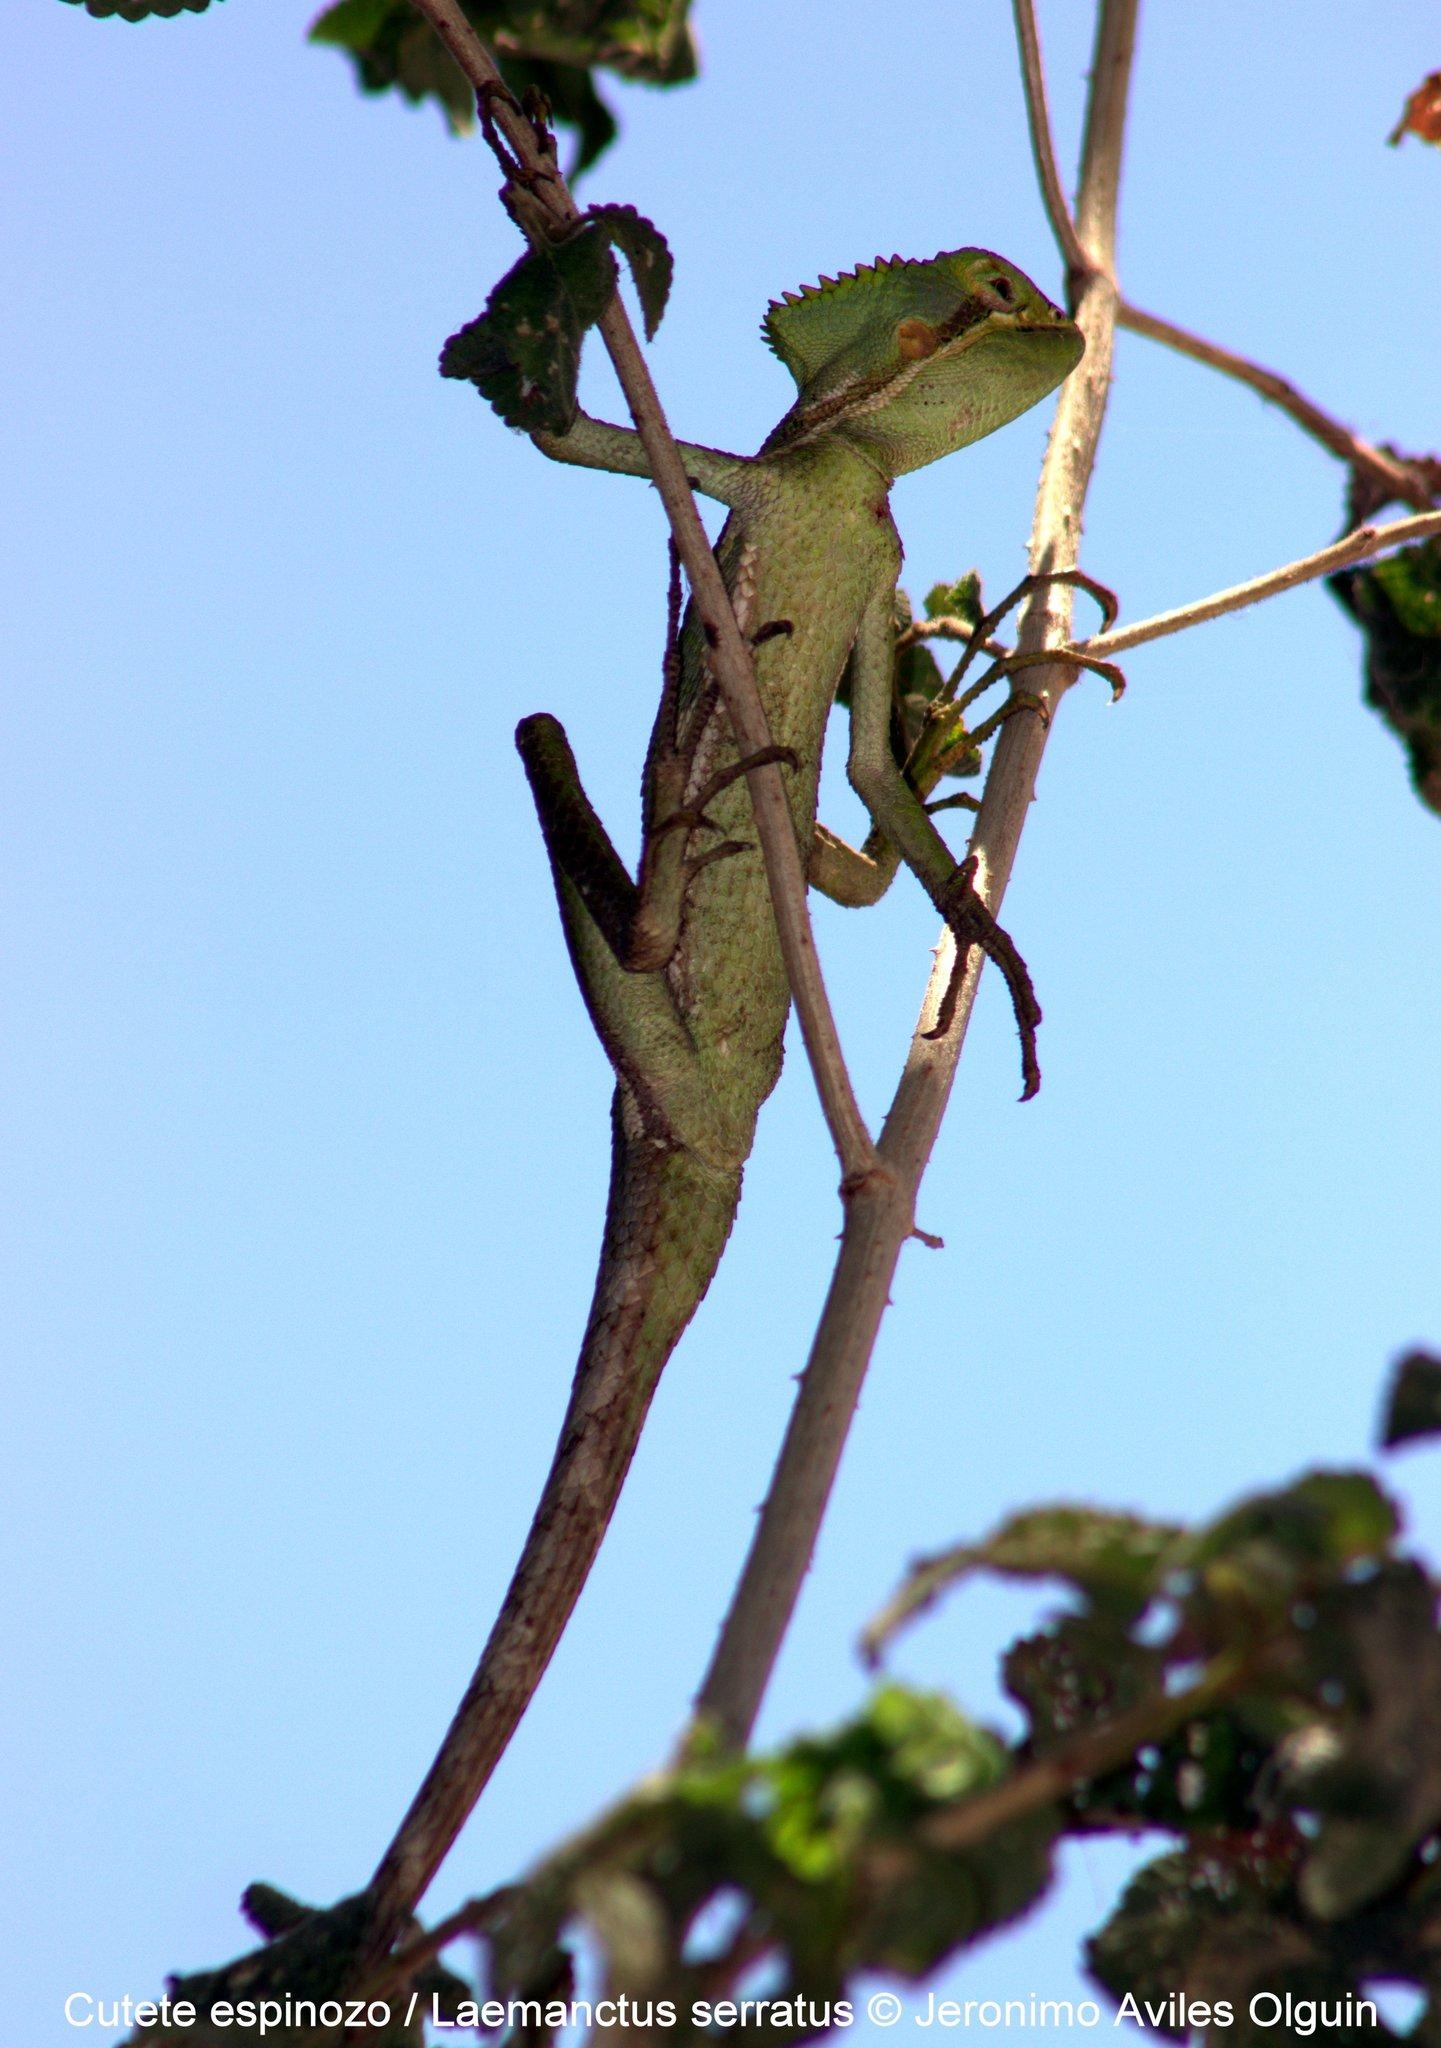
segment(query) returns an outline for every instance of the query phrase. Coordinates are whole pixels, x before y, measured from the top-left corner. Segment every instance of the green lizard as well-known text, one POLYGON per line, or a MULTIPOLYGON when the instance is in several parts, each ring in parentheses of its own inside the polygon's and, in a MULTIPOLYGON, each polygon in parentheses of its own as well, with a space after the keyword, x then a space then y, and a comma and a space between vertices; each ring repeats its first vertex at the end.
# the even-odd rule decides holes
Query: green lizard
MULTIPOLYGON (((562 726, 545 714, 522 720, 516 739, 536 799, 572 960, 593 1023, 616 1071, 613 1166, 599 1275, 559 1446, 504 1605, 444 1744, 378 1876, 419 1897, 499 1757, 548 1663, 602 1540, 662 1368, 711 1282, 733 1222, 759 1109, 778 1079, 789 994, 738 755, 692 612, 668 652, 667 680, 645 770, 640 880, 633 882, 585 796, 562 726)), ((787 760, 790 807, 814 885, 845 904, 877 901, 903 858, 964 938, 975 940, 975 896, 891 750, 893 607, 902 550, 887 502, 891 481, 1001 427, 1057 387, 1082 355, 1081 333, 1021 272, 991 253, 971 248, 920 261, 883 260, 770 305, 762 331, 800 387, 796 402, 753 459, 680 443, 692 486, 731 508, 716 550, 741 629, 749 635, 776 756, 787 760), (815 823, 824 729, 846 661, 851 661, 851 777, 875 824, 862 852, 815 823)), ((536 444, 555 460, 646 478, 650 472, 637 433, 580 415, 568 434, 534 433, 536 444)))

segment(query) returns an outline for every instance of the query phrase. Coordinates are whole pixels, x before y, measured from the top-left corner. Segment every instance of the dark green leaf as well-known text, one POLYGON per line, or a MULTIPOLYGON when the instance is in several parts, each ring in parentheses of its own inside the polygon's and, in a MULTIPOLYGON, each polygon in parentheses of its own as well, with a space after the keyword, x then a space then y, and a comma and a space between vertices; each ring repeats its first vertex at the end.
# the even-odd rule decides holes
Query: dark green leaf
MULTIPOLYGON (((506 85, 519 97, 532 88, 542 93, 556 121, 575 130, 578 147, 572 173, 586 169, 617 134, 615 119, 595 88, 594 67, 660 86, 684 82, 696 74, 696 52, 686 20, 689 0, 509 0, 463 0, 465 14, 492 48, 506 85)), ((311 39, 349 52, 362 90, 373 93, 396 90, 413 103, 433 98, 442 108, 454 133, 467 133, 475 127, 473 91, 428 24, 415 15, 409 0, 339 0, 312 24, 311 39)))
POLYGON ((1179 2041, 1200 2033, 1235 2048, 1259 2048, 1260 2043, 1295 2040, 1302 2031, 1336 2044, 1385 2041, 1388 2031, 1346 2019, 1347 2001, 1359 1995, 1359 1982, 1331 1951, 1325 1933, 1308 1927, 1295 1908, 1293 1878, 1301 1842, 1288 1830, 1202 1833, 1187 1849, 1149 1864, 1127 1887, 1116 1913, 1088 1946, 1088 1964, 1097 1980, 1144 2029, 1179 2041), (1294 2010, 1293 2027, 1278 2030, 1269 1998, 1252 2018, 1251 1999, 1262 1993, 1327 2004, 1325 2027, 1315 2006, 1294 2010))
POLYGON ((1355 1912, 1392 1884, 1406 1867, 1417 1844, 1441 1822, 1441 1641, 1436 1628, 1436 1596, 1426 1574, 1412 1562, 1390 1561, 1361 1581, 1338 1584, 1318 1598, 1304 1649, 1308 1673, 1330 1711, 1281 1746, 1281 1788, 1288 1805, 1321 1815, 1322 1829, 1300 1875, 1300 1895, 1305 1906, 1321 1920, 1333 1921, 1355 1912))
MULTIPOLYGON (((84 10, 94 18, 118 18, 133 23, 152 17, 172 18, 183 12, 199 13, 206 10, 211 0, 83 0, 84 10)), ((69 4, 82 4, 82 0, 69 0, 69 4)))
POLYGON ((1366 641, 1366 702, 1379 713, 1407 748, 1412 779, 1418 795, 1428 807, 1441 814, 1441 541, 1431 540, 1403 550, 1370 568, 1346 571, 1330 579, 1330 587, 1360 624, 1366 641))
POLYGON ((1382 1439, 1383 1447, 1389 1449, 1409 1440, 1441 1434, 1441 1359, 1420 1350, 1407 1354, 1398 1362, 1387 1402, 1382 1439))
POLYGON ((440 358, 441 375, 472 381, 508 424, 528 431, 569 432, 576 415, 576 389, 584 330, 599 318, 615 289, 616 269, 604 233, 586 223, 564 243, 526 253, 491 293, 484 314, 447 339, 440 358))
POLYGON ((1016 1515, 980 1545, 964 1545, 917 1564, 862 1639, 863 1652, 872 1663, 895 1632, 934 1602, 946 1589, 981 1570, 1024 1579, 1058 1578, 1122 1613, 1136 1613, 1148 1603, 1181 1532, 1173 1525, 1150 1522, 1128 1514, 1060 1504, 1016 1515))
POLYGON ((1246 1499, 1206 1528, 1178 1544, 1170 1563, 1176 1572, 1195 1575, 1195 1589, 1187 1598, 1187 1609, 1204 1628, 1219 1627, 1222 1640, 1230 1637, 1236 1619, 1271 1627, 1284 1620, 1296 1599, 1331 1582, 1349 1568, 1384 1557, 1399 1527, 1398 1511, 1368 1472, 1320 1472, 1305 1475, 1288 1488, 1246 1499))
POLYGON ((1015 1642, 1003 1658, 1002 1675, 1006 1691, 1028 1711, 1030 1744, 1038 1753, 1111 1720, 1148 1696, 1159 1696, 1164 1687, 1165 1667, 1159 1651, 1134 1643, 1112 1618, 1088 1614, 1063 1616, 1045 1630, 1015 1642))
POLYGON ((610 205, 589 208, 584 218, 600 227, 626 258, 640 302, 647 340, 654 336, 666 307, 673 276, 673 259, 665 238, 652 222, 627 205, 610 205))

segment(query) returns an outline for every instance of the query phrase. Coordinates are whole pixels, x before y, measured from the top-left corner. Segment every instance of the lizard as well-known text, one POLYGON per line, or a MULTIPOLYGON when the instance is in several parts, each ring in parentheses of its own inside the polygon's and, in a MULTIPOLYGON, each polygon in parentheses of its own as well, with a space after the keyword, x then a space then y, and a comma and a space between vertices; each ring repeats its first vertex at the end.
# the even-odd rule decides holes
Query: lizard
MULTIPOLYGON (((563 727, 546 713, 523 718, 515 736, 540 819, 570 955, 590 1018, 615 1071, 612 1169, 599 1271, 560 1441, 508 1592, 463 1701, 371 1889, 418 1898, 453 1841, 540 1681, 600 1547, 662 1369, 708 1288, 731 1230, 759 1111, 777 1081, 790 999, 761 858, 745 837, 751 813, 740 760, 692 609, 677 629, 678 581, 674 573, 665 684, 643 776, 643 851, 633 880, 587 798, 563 727)), ((789 806, 813 887, 848 905, 878 901, 904 859, 967 946, 976 942, 978 900, 923 804, 941 768, 913 787, 899 767, 891 742, 894 601, 902 548, 888 505, 892 481, 1002 427, 1060 385, 1084 350, 1079 329, 1019 270, 987 250, 961 248, 925 261, 882 259, 771 302, 761 331, 798 385, 798 398, 753 458, 680 442, 691 486, 729 508, 716 550, 740 629, 749 637, 773 744, 765 756, 787 764, 789 806), (874 823, 864 847, 856 850, 815 821, 824 729, 847 662, 851 689, 850 776, 874 823)), ((637 432, 578 414, 568 432, 533 431, 536 446, 555 461, 646 479, 651 472, 637 432)))

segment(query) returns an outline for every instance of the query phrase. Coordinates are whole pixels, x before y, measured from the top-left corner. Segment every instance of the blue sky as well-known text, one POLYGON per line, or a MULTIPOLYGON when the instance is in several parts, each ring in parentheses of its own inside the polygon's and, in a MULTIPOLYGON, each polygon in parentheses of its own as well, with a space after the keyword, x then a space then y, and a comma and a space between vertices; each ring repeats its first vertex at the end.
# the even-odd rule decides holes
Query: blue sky
MULTIPOLYGON (((20 1884, 1 2008, 7 2040, 59 2042, 68 1990, 141 1996, 244 1945, 234 1901, 256 1876, 324 1901, 366 1877, 433 1753, 502 1592, 550 1453, 592 1281, 606 1166, 608 1077, 571 980, 511 730, 537 708, 565 719, 598 808, 633 851, 638 769, 658 687, 665 594, 664 528, 650 492, 547 465, 433 362, 516 251, 485 152, 447 139, 434 112, 359 99, 339 58, 304 46, 305 9, 243 5, 135 28, 45 0, 13 19, 5 78, 4 577, 8 1363, 6 1825, 20 1884)), ((1049 1497, 1203 1516, 1243 1489, 1367 1453, 1387 1359, 1441 1334, 1435 1028, 1441 948, 1441 825, 1410 797, 1399 747, 1362 707, 1354 629, 1316 589, 1132 656, 1125 701, 1082 686, 1060 716, 1006 912, 1045 1003, 1043 1094, 1022 1108, 1006 1003, 988 986, 920 1212, 946 1251, 908 1250, 827 1530, 765 1714, 765 1738, 838 1719, 863 1695, 853 1638, 913 1554, 1049 1497)), ((859 259, 982 243, 1060 288, 1030 171, 1006 7, 920 0, 878 34, 873 8, 702 3, 703 83, 682 93, 619 92, 625 134, 587 189, 651 213, 674 244, 678 281, 653 364, 678 432, 750 450, 788 404, 788 380, 755 336, 768 297, 859 259)), ((1438 154, 1383 144, 1407 91, 1441 60, 1431 6, 1400 0, 1296 33, 1292 9, 1215 0, 1144 21, 1122 213, 1121 272, 1136 301, 1275 365, 1371 436, 1435 448, 1438 154)), ((704 1665, 766 1481, 834 1252, 834 1161, 794 1046, 721 1275, 669 1372, 601 1564, 530 1716, 428 1903, 437 1912, 513 1873, 664 1755, 704 1665)), ((1247 393, 1124 336, 1083 557, 1136 618, 1323 544, 1341 520, 1336 466, 1247 393)), ((996 591, 1020 573, 1045 409, 896 491, 912 592, 976 563, 996 591)), ((867 1113, 886 1105, 926 975, 934 916, 905 881, 871 913, 815 909, 823 955, 867 1113)), ((1073 1849, 1058 1901, 956 1973, 968 1996, 1064 1996, 1131 1851, 1073 1849)), ((899 1649, 897 1668, 1002 1721, 994 1657, 1034 1608, 1011 1594, 973 1590, 899 1649)), ((1075 149, 1090 9, 1051 5, 1043 20, 1063 148, 1075 149)), ((1417 1453, 1391 1474, 1434 1545, 1441 1523, 1436 1468, 1417 1453)), ((856 827, 834 747, 824 814, 856 827)))

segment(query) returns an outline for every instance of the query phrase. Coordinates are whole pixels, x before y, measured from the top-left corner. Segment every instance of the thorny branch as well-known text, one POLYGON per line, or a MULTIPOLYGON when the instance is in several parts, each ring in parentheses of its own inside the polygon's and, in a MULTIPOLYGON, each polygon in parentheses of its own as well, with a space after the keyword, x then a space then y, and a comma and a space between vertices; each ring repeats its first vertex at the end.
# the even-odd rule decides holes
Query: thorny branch
POLYGON ((1370 510, 1392 501, 1411 504, 1423 512, 1441 496, 1441 464, 1433 457, 1407 458, 1368 442, 1325 411, 1287 379, 1242 356, 1146 312, 1123 300, 1118 309, 1118 323, 1241 382, 1281 409, 1312 438, 1349 466, 1354 478, 1365 485, 1370 510))
MULTIPOLYGON (((737 1748, 746 1743, 805 1577, 903 1245, 914 1232, 914 1198, 939 1130, 974 1002, 982 962, 974 948, 948 1029, 932 1038, 951 980, 955 944, 947 931, 942 936, 911 1051, 882 1133, 879 1149, 897 1181, 860 1188, 848 1204, 840 1255, 793 1414, 745 1567, 697 1702, 697 1721, 737 1748)), ((1075 283, 1073 309, 1088 344, 1082 363, 1063 388, 1041 481, 1031 551, 1031 569, 1047 573, 1074 567, 1084 500, 1106 406, 1116 295, 1110 279, 1127 92, 1139 0, 1101 0, 1081 176, 1081 221, 1085 244, 1100 258, 1075 283)), ((1032 796, 1050 721, 1024 711, 1006 721, 988 774, 971 850, 978 863, 976 886, 993 914, 1000 905, 1032 796)), ((1070 590, 1051 581, 1029 607, 1019 637, 1022 652, 1061 648, 1068 637, 1070 590)), ((1075 672, 1059 664, 1030 678, 1042 696, 1059 697, 1075 672)))
MULTIPOLYGON (((877 1149, 872 1146, 850 1088, 811 942, 800 859, 778 770, 768 766, 748 776, 789 974, 824 1109, 846 1172, 847 1216, 836 1271, 754 1542, 697 1702, 697 1718, 735 1747, 746 1743, 806 1573, 904 1242, 915 1234, 914 1198, 945 1112, 983 964, 974 948, 947 1028, 933 1037, 952 977, 954 938, 943 930, 912 1047, 877 1149)), ((1067 207, 1054 153, 1032 0, 1013 0, 1032 141, 1043 198, 1068 270, 1072 308, 1087 337, 1087 355, 1061 396, 1038 495, 1030 564, 1043 578, 1074 567, 1086 491, 1104 416, 1114 329, 1120 323, 1238 378, 1276 404, 1363 479, 1371 507, 1394 500, 1430 507, 1441 487, 1441 470, 1429 460, 1408 461, 1363 441, 1277 375, 1126 304, 1114 280, 1115 227, 1126 104, 1139 0, 1101 0, 1076 218, 1067 207)), ((714 663, 742 751, 758 754, 770 744, 752 670, 631 326, 618 297, 600 324, 659 488, 701 615, 714 632, 714 663)), ((1070 595, 1051 580, 1029 602, 1016 651, 1041 667, 1030 680, 1040 701, 1053 705, 1075 679, 1074 657, 1107 657, 1238 608, 1402 542, 1441 530, 1441 514, 1358 530, 1326 550, 1195 604, 1074 644, 1069 638, 1070 595)), ((1033 712, 1007 720, 992 761, 971 846, 981 898, 994 913, 1009 879, 1051 721, 1033 712)), ((453 0, 412 0, 456 56, 512 149, 534 208, 563 230, 579 213, 531 124, 501 90, 494 64, 453 0)), ((1066 1751, 956 1811, 935 1837, 957 1847, 1085 1777, 1088 1757, 1066 1751)), ((391 1960, 435 1955, 446 1939, 482 1923, 491 1902, 477 1901, 391 1960)), ((1096 1759, 1130 1751, 1130 1728, 1096 1731, 1096 1759)), ((391 1899, 392 1909, 413 1904, 441 1857, 391 1899)), ((947 623, 928 622, 913 637, 948 637, 947 623)))

